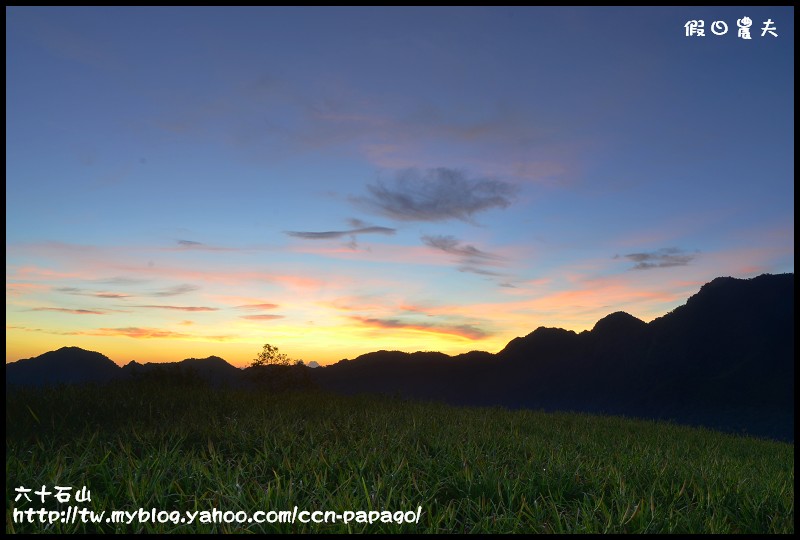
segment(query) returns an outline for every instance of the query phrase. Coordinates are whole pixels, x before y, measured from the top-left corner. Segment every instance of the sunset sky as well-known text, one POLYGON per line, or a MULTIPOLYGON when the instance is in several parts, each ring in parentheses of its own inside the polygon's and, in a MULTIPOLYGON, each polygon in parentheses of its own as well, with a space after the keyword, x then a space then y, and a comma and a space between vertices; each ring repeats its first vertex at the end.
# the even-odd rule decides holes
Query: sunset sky
POLYGON ((120 364, 216 355, 242 367, 268 342, 293 358, 328 363, 378 349, 498 352, 510 340, 545 325, 584 331, 608 313, 623 310, 646 321, 665 314, 717 276, 749 277, 794 271, 794 11, 789 7, 561 8, 6 8, 6 362, 70 345, 100 352, 120 364), (686 37, 684 25, 691 19, 705 20, 705 37, 686 37), (751 40, 738 38, 737 19, 751 18, 751 40), (712 33, 712 21, 724 21, 730 29, 721 37, 712 33), (761 31, 769 19, 777 36, 761 31))

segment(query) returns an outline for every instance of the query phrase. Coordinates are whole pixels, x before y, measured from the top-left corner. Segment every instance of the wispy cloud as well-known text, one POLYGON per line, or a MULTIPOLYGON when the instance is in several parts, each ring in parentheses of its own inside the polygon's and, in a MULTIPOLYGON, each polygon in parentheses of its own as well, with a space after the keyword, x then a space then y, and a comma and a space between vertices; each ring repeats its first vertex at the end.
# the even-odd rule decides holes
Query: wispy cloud
POLYGON ((352 228, 361 228, 369 226, 368 224, 360 219, 356 218, 348 218, 347 222, 350 226, 352 228))
POLYGON ((86 294, 86 290, 74 287, 59 287, 54 289, 55 291, 70 294, 86 294))
MULTIPOLYGON (((653 252, 649 252, 633 253, 621 256, 637 264, 630 268, 633 270, 647 270, 657 268, 684 266, 688 265, 696 257, 696 253, 689 253, 681 249, 672 247, 673 248, 663 248, 653 252)), ((621 258, 617 254, 614 259, 621 258)))
POLYGON ((205 312, 218 311, 218 308, 205 307, 185 306, 157 305, 136 305, 131 307, 141 308, 173 310, 191 312, 205 312))
POLYGON ((417 304, 406 300, 403 294, 396 292, 393 293, 386 291, 379 295, 356 295, 337 297, 318 304, 328 308, 343 311, 351 312, 360 311, 368 311, 372 312, 385 310, 416 313, 426 313, 431 306, 417 304))
POLYGON ((111 278, 95 280, 98 283, 117 285, 134 285, 144 283, 148 281, 146 279, 126 277, 124 276, 117 276, 111 278))
POLYGON ((468 324, 453 325, 422 322, 407 322, 396 319, 372 318, 357 316, 351 316, 350 318, 366 326, 391 329, 404 329, 442 334, 454 335, 472 340, 480 340, 491 336, 491 334, 475 326, 468 324))
MULTIPOLYGON (((179 239, 175 242, 179 245, 178 250, 183 251, 191 250, 194 251, 226 252, 249 251, 257 248, 252 247, 248 248, 242 248, 211 245, 196 241, 183 239, 179 239)), ((168 249, 174 249, 173 247, 168 249)))
MULTIPOLYGON (((503 274, 474 266, 465 265, 458 267, 458 271, 468 273, 472 273, 485 276, 492 277, 502 277, 503 274)), ((503 286, 509 286, 507 284, 503 286)))
POLYGON ((182 339, 191 337, 189 335, 162 329, 135 327, 127 327, 123 328, 100 328, 93 331, 75 332, 71 333, 74 335, 112 336, 123 336, 140 339, 167 338, 178 338, 182 339))
POLYGON ((198 290, 199 288, 198 286, 187 284, 181 284, 150 293, 149 296, 160 297, 169 297, 184 294, 198 290))
POLYGON ((468 178, 462 171, 446 168, 434 168, 422 173, 415 169, 407 169, 397 174, 390 183, 379 180, 374 184, 366 185, 370 195, 363 197, 355 197, 353 201, 371 210, 400 221, 440 221, 456 219, 471 223, 474 214, 493 208, 506 208, 511 204, 517 193, 517 188, 513 184, 488 178, 468 178))
POLYGON ((193 335, 161 329, 144 327, 124 327, 122 328, 101 328, 88 331, 79 331, 63 333, 63 335, 74 335, 99 336, 103 337, 112 336, 122 336, 137 339, 186 339, 212 341, 229 341, 237 336, 223 335, 193 335))
POLYGON ((6 283, 6 291, 7 297, 17 297, 39 292, 50 290, 50 286, 42 284, 32 283, 6 283))
POLYGON ((248 315, 242 316, 239 318, 250 320, 272 320, 284 318, 285 317, 281 315, 265 314, 256 314, 252 315, 248 315))
POLYGON ((395 235, 396 229, 378 226, 370 226, 341 231, 308 232, 300 231, 285 231, 286 235, 298 238, 315 240, 324 239, 336 239, 348 236, 353 236, 361 234, 374 234, 395 235))
POLYGON ((485 268, 488 266, 501 266, 504 262, 504 257, 481 250, 472 245, 463 243, 453 236, 447 235, 425 235, 420 238, 426 246, 454 256, 458 265, 458 272, 470 273, 491 278, 506 278, 501 286, 512 286, 507 281, 509 277, 505 274, 485 268))
POLYGON ((425 235, 420 238, 425 245, 455 256, 465 265, 472 265, 495 264, 502 259, 502 257, 483 251, 471 245, 461 243, 458 239, 449 235, 425 235))
POLYGON ((47 311, 60 312, 81 315, 91 314, 94 315, 102 315, 107 313, 104 311, 82 309, 70 309, 66 308, 46 307, 31 308, 29 311, 47 311))
POLYGON ((257 304, 250 304, 235 306, 237 310, 238 309, 251 310, 255 310, 274 309, 279 307, 279 304, 269 303, 259 303, 257 304))
POLYGON ((193 247, 202 246, 204 245, 200 242, 188 240, 180 239, 176 242, 181 246, 190 248, 193 247))
POLYGON ((68 294, 82 296, 87 296, 108 299, 122 299, 131 297, 131 295, 123 293, 101 292, 92 292, 84 289, 73 287, 60 287, 54 289, 55 291, 68 294))

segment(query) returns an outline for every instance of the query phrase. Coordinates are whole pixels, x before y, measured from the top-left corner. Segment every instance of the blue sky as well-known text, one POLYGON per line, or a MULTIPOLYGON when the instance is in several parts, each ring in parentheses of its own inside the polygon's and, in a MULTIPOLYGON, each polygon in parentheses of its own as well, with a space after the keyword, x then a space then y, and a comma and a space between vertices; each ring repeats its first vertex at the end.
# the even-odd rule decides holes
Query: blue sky
POLYGON ((70 344, 102 352, 116 361, 169 361, 215 354, 244 366, 267 341, 295 358, 328 362, 382 348, 458 352, 500 349, 511 339, 543 325, 585 330, 606 314, 622 309, 648 322, 674 308, 714 277, 793 272, 794 10, 786 7, 554 8, 100 8, 6 7, 7 362, 70 344), (684 23, 704 19, 705 37, 685 37, 684 23), (752 18, 751 40, 737 38, 737 19, 752 18), (711 22, 726 21, 728 34, 712 35, 711 22), (760 35, 768 19, 778 35, 760 35))

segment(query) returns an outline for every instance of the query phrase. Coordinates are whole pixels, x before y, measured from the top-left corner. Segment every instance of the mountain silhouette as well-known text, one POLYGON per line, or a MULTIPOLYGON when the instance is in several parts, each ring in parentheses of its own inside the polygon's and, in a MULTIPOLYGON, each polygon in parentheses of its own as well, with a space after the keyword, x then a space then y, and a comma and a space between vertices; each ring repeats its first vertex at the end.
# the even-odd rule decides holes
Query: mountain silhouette
POLYGON ((703 286, 687 303, 648 324, 624 312, 613 313, 598 321, 591 331, 576 333, 565 329, 540 327, 528 335, 511 340, 501 352, 470 359, 464 354, 453 358, 436 353, 379 352, 331 365, 313 373, 320 387, 343 393, 383 392, 462 405, 497 405, 515 408, 578 411, 659 419, 787 440, 794 439, 794 322, 793 318, 794 274, 762 275, 751 279, 718 278, 703 286))
POLYGON ((139 377, 155 376, 179 378, 194 377, 206 382, 212 386, 235 386, 239 384, 242 371, 216 356, 211 356, 203 359, 190 358, 179 362, 153 363, 142 364, 132 360, 122 368, 122 376, 130 378, 139 377))
MULTIPOLYGON (((659 419, 784 440, 794 440, 794 274, 762 275, 751 279, 718 278, 706 284, 683 305, 648 324, 624 312, 615 312, 599 320, 590 331, 577 332, 556 328, 540 327, 524 337, 513 338, 497 355, 477 350, 452 357, 438 352, 379 351, 307 371, 318 387, 341 394, 382 393, 462 405, 574 411, 659 419)), ((192 374, 214 384, 247 386, 246 370, 239 370, 218 357, 163 364, 140 364, 132 361, 122 369, 101 354, 69 346, 37 357, 6 364, 7 385, 38 385, 59 383, 102 382, 118 377, 131 377, 148 373, 192 374)))
POLYGON ((60 384, 95 383, 102 383, 110 381, 120 375, 119 367, 111 360, 99 352, 89 351, 76 347, 64 347, 57 350, 48 352, 34 358, 24 359, 6 365, 6 383, 24 386, 36 386, 60 384))

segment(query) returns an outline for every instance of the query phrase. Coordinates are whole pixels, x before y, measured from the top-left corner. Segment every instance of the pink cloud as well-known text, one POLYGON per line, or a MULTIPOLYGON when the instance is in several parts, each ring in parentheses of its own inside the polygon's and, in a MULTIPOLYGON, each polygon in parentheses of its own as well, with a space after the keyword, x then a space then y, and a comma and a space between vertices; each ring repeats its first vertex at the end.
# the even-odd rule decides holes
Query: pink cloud
POLYGON ((272 320, 284 318, 285 317, 281 315, 263 314, 257 314, 253 315, 248 315, 242 316, 239 318, 250 320, 272 320))
POLYGON ((7 283, 6 288, 7 296, 14 297, 18 297, 38 292, 48 291, 52 288, 48 285, 33 283, 7 283))
POLYGON ((102 315, 107 313, 103 311, 81 309, 73 309, 50 307, 40 307, 38 308, 33 308, 29 311, 45 311, 62 312, 66 313, 82 315, 87 314, 91 314, 102 315))
POLYGON ((29 265, 17 268, 10 267, 11 272, 10 277, 15 280, 38 281, 83 278, 85 276, 78 272, 67 272, 57 271, 45 268, 37 267, 32 265, 29 265))
POLYGON ((161 329, 134 327, 128 327, 124 328, 101 328, 91 331, 79 331, 69 333, 72 335, 109 336, 122 336, 140 339, 166 338, 173 339, 184 339, 192 337, 188 335, 161 329))
POLYGON ((237 309, 253 310, 268 309, 274 309, 279 307, 279 304, 267 303, 261 303, 257 304, 248 304, 236 306, 237 309))
POLYGON ((179 311, 196 312, 205 312, 218 311, 218 308, 205 307, 185 306, 157 305, 136 305, 131 307, 141 308, 160 309, 175 310, 179 311))
POLYGON ((427 323, 414 323, 406 322, 395 319, 385 319, 371 318, 356 316, 351 316, 350 319, 356 321, 365 326, 389 329, 400 329, 439 334, 453 335, 467 339, 474 340, 481 340, 491 335, 491 334, 472 325, 466 324, 454 325, 427 323))
POLYGON ((224 335, 212 335, 208 336, 192 335, 160 329, 143 327, 125 327, 123 328, 101 328, 89 331, 80 331, 59 333, 65 335, 88 336, 111 337, 122 336, 137 339, 175 339, 204 341, 208 340, 215 341, 228 341, 236 338, 236 336, 224 335))

